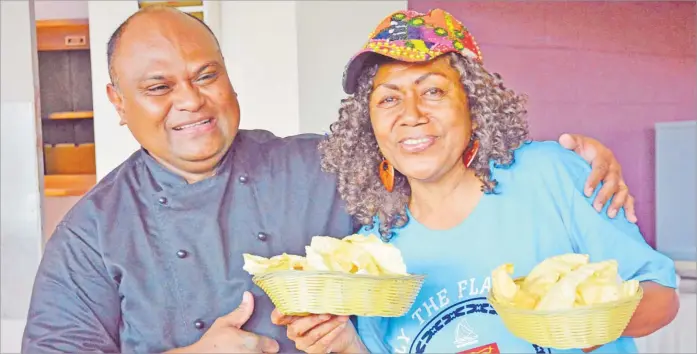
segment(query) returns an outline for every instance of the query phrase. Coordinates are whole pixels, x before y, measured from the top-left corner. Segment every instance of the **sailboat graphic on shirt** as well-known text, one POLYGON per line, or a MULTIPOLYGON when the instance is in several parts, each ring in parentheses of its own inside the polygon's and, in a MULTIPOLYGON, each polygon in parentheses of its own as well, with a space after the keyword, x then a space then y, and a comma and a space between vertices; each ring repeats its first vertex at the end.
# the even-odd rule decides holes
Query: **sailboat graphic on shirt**
POLYGON ((463 318, 458 324, 456 328, 454 345, 455 344, 457 348, 459 348, 477 343, 478 341, 478 336, 472 329, 468 322, 463 318))

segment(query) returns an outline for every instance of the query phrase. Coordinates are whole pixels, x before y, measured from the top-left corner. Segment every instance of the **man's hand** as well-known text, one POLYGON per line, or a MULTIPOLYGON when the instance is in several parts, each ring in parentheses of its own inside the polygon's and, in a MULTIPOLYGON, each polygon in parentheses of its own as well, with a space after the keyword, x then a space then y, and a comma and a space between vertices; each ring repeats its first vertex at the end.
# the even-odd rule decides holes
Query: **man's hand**
POLYGON ((603 185, 596 197, 593 204, 594 208, 599 212, 601 211, 606 202, 612 198, 612 202, 608 209, 607 213, 610 218, 614 218, 620 208, 624 207, 626 216, 628 221, 635 223, 637 220, 634 208, 634 197, 629 194, 629 190, 622 176, 622 172, 621 167, 618 161, 610 150, 597 140, 584 136, 573 134, 562 134, 559 139, 559 143, 564 147, 575 152, 588 162, 592 166, 592 171, 586 182, 584 192, 589 198, 597 186, 602 181, 603 185))
POLYGON ((241 327, 248 321, 252 314, 254 309, 254 301, 251 293, 245 291, 242 302, 239 307, 230 313, 218 318, 201 338, 199 341, 187 347, 173 350, 167 353, 277 353, 279 350, 279 344, 273 339, 242 330, 241 327))
POLYGON ((300 317, 289 316, 285 316, 276 309, 272 312, 271 319, 273 324, 287 326, 287 336, 296 343, 296 348, 307 353, 350 353, 367 352, 367 349, 363 346, 353 325, 347 316, 317 315, 312 315, 300 317))

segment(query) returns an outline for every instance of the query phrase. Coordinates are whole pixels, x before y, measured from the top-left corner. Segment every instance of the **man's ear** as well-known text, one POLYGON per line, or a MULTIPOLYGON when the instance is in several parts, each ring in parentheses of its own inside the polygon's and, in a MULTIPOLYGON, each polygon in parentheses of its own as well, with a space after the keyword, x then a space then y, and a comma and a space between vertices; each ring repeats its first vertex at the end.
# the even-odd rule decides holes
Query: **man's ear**
POLYGON ((106 88, 108 97, 110 101, 118 113, 120 117, 119 125, 127 125, 127 121, 124 108, 123 101, 123 97, 118 88, 114 84, 108 83, 106 88))

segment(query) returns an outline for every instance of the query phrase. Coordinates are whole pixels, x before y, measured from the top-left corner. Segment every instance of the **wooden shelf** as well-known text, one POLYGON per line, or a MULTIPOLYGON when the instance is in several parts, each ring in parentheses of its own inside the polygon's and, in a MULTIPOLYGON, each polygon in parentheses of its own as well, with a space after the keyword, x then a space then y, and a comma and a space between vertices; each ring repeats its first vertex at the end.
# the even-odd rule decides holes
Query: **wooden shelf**
POLYGON ((44 175, 44 195, 47 197, 82 196, 90 190, 96 183, 96 175, 90 174, 76 175, 44 175))
POLYGON ((40 51, 73 50, 85 50, 90 48, 89 25, 87 19, 77 19, 73 20, 36 20, 37 50, 40 51))
POLYGON ((55 120, 68 119, 90 119, 94 117, 93 111, 76 111, 74 112, 56 112, 49 115, 49 119, 55 120))
POLYGON ((66 144, 44 145, 44 153, 45 173, 48 175, 73 175, 96 174, 95 143, 86 143, 84 144, 66 144))

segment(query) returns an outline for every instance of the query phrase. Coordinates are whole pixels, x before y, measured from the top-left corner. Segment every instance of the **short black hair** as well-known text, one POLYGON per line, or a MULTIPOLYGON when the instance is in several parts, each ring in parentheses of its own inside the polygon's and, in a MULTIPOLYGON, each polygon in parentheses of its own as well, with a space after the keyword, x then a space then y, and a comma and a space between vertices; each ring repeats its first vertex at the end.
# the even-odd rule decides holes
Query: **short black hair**
POLYGON ((112 66, 115 53, 121 37, 130 21, 142 14, 152 11, 164 9, 164 8, 174 10, 195 19, 206 28, 208 32, 212 35, 219 49, 220 47, 219 41, 209 26, 204 21, 189 13, 186 13, 178 9, 164 5, 154 5, 142 9, 128 17, 125 21, 121 23, 117 29, 111 35, 107 44, 107 60, 109 75, 113 85, 114 81, 114 75, 112 66))

